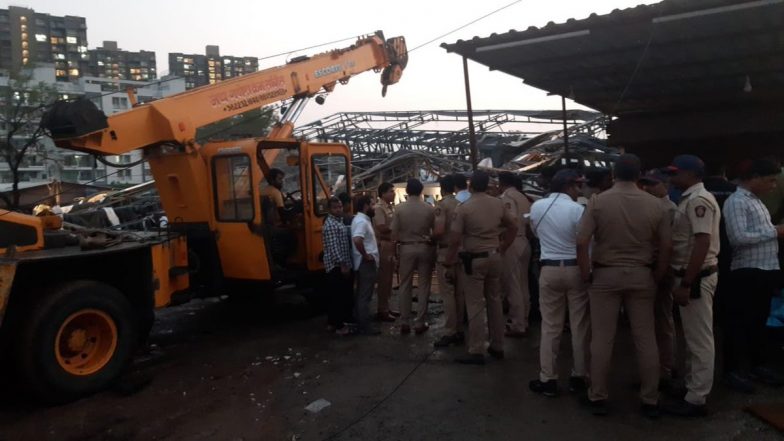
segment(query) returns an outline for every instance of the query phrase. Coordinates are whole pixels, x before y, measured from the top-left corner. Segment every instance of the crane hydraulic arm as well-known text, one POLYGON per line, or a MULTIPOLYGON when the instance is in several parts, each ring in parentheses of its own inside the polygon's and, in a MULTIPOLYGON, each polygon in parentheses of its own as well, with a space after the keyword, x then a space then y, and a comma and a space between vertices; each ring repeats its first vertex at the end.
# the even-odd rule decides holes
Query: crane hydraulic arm
MULTIPOLYGON (((345 83, 354 75, 369 70, 381 70, 382 93, 386 93, 386 87, 399 81, 407 62, 407 50, 403 36, 384 39, 382 31, 361 38, 352 46, 308 57, 297 58, 285 65, 267 69, 213 85, 203 87, 137 106, 130 110, 107 117, 89 101, 57 102, 42 120, 43 127, 49 130, 58 146, 100 155, 118 155, 137 149, 172 142, 188 146, 194 144, 197 128, 285 99, 311 97, 321 92, 331 92, 338 82, 345 83)), ((278 130, 278 136, 287 137, 291 130, 278 130)))

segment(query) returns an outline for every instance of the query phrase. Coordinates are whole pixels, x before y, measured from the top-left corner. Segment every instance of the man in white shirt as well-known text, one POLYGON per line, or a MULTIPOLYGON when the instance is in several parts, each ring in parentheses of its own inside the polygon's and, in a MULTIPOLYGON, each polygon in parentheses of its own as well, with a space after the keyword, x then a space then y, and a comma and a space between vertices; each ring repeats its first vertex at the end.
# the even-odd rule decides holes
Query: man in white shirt
POLYGON ((468 185, 466 177, 459 173, 454 174, 454 180, 455 188, 457 192, 455 198, 459 203, 463 203, 469 199, 471 195, 470 191, 468 189, 468 185))
POLYGON ((540 368, 539 378, 530 382, 529 387, 532 391, 553 398, 558 394, 557 382, 558 376, 557 360, 567 305, 571 330, 574 365, 569 383, 569 391, 576 392, 585 390, 586 384, 589 341, 590 317, 588 307, 588 294, 585 285, 582 281, 577 261, 576 243, 578 226, 584 210, 583 206, 575 202, 580 192, 584 180, 576 170, 564 169, 557 172, 551 182, 551 194, 547 197, 537 201, 531 206, 530 225, 533 233, 539 238, 541 247, 540 298, 541 317, 540 368))
POLYGON ((355 317, 357 321, 359 333, 368 334, 378 334, 377 330, 371 329, 370 322, 370 304, 377 279, 380 259, 378 246, 372 221, 374 213, 374 203, 371 197, 362 195, 355 200, 356 214, 351 225, 353 267, 356 272, 357 283, 355 301, 355 317))

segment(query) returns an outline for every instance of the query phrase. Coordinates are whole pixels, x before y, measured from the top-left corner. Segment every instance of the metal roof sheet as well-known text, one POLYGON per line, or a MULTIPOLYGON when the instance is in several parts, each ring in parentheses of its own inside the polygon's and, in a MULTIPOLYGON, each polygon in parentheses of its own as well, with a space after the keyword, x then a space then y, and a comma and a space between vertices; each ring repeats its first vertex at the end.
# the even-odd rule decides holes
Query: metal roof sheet
POLYGON ((737 107, 782 106, 784 98, 784 0, 666 0, 653 5, 644 5, 578 20, 572 19, 560 24, 550 23, 541 28, 531 27, 524 31, 511 30, 505 33, 442 45, 447 51, 457 53, 489 67, 523 79, 525 83, 549 92, 569 97, 582 104, 612 115, 646 112, 664 112, 737 107))

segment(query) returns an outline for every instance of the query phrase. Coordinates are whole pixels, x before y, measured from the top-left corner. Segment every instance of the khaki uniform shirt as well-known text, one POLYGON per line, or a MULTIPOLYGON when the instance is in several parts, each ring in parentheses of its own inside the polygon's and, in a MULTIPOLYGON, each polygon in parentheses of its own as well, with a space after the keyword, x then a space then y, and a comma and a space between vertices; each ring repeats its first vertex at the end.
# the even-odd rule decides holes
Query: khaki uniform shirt
POLYGON ((502 193, 500 197, 504 204, 507 210, 509 210, 518 221, 518 228, 517 237, 525 237, 526 233, 526 227, 528 223, 528 219, 525 215, 530 213, 531 204, 525 195, 524 195, 515 188, 508 188, 502 193))
POLYGON ((434 208, 426 203, 419 197, 409 197, 407 201, 400 204, 396 207, 391 227, 393 237, 396 237, 397 241, 401 243, 419 243, 431 241, 432 231, 434 223, 434 208))
POLYGON ((668 196, 664 196, 666 197, 659 198, 659 201, 663 210, 668 217, 671 223, 674 219, 677 208, 678 208, 676 204, 670 200, 668 196))
POLYGON ((462 235, 462 247, 466 252, 478 253, 498 250, 500 243, 500 236, 505 222, 514 223, 516 220, 505 207, 503 202, 498 198, 490 196, 485 193, 472 193, 471 198, 459 205, 455 211, 454 218, 451 224, 451 230, 462 235))
POLYGON ((676 269, 685 268, 690 260, 696 234, 710 234, 710 246, 703 267, 718 264, 718 254, 720 250, 720 209, 718 203, 713 195, 705 189, 703 183, 698 183, 685 191, 675 213, 672 230, 673 253, 671 262, 671 266, 676 269))
POLYGON ((457 200, 454 195, 450 194, 443 197, 438 203, 435 210, 435 219, 434 226, 443 226, 443 230, 444 234, 439 238, 439 247, 445 247, 449 245, 449 235, 451 231, 451 224, 454 213, 457 207, 460 203, 457 200))
POLYGON ((455 210, 460 203, 459 203, 454 195, 448 194, 439 201, 435 209, 434 229, 437 227, 441 227, 443 232, 438 241, 438 262, 445 262, 450 239, 451 225, 455 210))
POLYGON ((380 199, 378 204, 376 206, 375 216, 373 218, 373 223, 378 241, 387 241, 391 240, 391 232, 387 232, 386 234, 379 232, 379 226, 385 225, 391 228, 394 214, 393 206, 380 199))
POLYGON ((583 241, 594 237, 592 259, 594 263, 603 266, 628 267, 651 266, 654 262, 655 249, 662 238, 670 238, 671 232, 670 220, 662 208, 661 202, 655 197, 641 190, 632 182, 617 181, 611 189, 593 196, 589 202, 581 221, 578 232, 578 241, 583 241))

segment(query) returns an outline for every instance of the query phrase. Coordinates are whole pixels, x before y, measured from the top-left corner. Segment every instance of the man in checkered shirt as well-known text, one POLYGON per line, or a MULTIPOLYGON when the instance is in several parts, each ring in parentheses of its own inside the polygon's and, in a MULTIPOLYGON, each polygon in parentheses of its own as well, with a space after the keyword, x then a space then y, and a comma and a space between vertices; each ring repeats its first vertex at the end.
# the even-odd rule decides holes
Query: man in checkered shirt
POLYGON ((329 214, 324 222, 322 237, 324 255, 323 259, 327 277, 326 284, 329 297, 328 322, 330 327, 340 334, 347 334, 349 330, 346 326, 346 322, 352 322, 353 299, 351 274, 352 262, 349 239, 349 233, 350 227, 345 225, 343 221, 343 205, 339 198, 329 198, 328 207, 329 214))
POLYGON ((780 270, 778 258, 778 239, 784 237, 784 225, 773 226, 768 210, 759 198, 776 187, 776 176, 780 171, 776 165, 767 160, 757 160, 750 163, 741 171, 739 188, 726 201, 723 208, 728 237, 732 250, 731 276, 732 288, 723 300, 726 314, 725 351, 725 374, 728 385, 744 393, 754 393, 754 387, 750 380, 772 385, 784 384, 782 376, 766 366, 766 324, 770 311, 772 294, 780 289, 780 270), (750 370, 744 371, 743 362, 748 362, 750 370))

